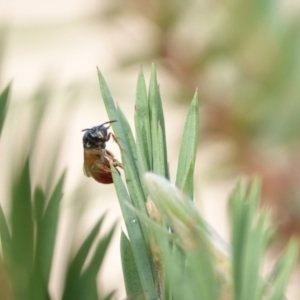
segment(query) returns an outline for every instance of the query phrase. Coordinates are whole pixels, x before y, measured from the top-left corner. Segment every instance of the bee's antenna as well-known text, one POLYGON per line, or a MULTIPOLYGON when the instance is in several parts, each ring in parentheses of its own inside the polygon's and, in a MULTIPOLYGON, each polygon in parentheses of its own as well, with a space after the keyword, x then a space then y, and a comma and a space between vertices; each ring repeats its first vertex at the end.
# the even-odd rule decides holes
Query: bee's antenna
MULTIPOLYGON (((117 120, 111 120, 113 121, 108 121, 100 125, 99 127, 102 127, 103 125, 115 122, 117 122, 117 120)), ((82 132, 85 131, 89 130, 92 128, 88 128, 81 130, 82 132)))
POLYGON ((111 120, 113 121, 108 121, 100 125, 101 126, 102 126, 109 123, 117 122, 117 120, 111 120))

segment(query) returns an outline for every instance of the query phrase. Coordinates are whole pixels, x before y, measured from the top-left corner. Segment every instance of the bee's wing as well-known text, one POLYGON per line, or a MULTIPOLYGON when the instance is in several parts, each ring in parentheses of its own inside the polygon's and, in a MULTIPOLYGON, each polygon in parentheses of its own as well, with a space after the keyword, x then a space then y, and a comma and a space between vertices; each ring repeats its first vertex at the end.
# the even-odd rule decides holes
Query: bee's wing
POLYGON ((90 177, 91 177, 91 174, 88 168, 84 162, 83 167, 83 172, 85 176, 90 177))

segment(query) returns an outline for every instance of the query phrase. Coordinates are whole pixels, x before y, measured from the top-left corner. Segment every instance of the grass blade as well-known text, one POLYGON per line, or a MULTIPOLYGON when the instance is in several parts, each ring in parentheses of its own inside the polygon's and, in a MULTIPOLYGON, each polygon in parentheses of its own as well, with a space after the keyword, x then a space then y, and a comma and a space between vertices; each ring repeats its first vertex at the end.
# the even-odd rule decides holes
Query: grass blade
POLYGON ((7 260, 9 257, 9 250, 11 242, 11 237, 6 219, 1 205, 0 206, 0 230, 1 242, 4 260, 7 260))
POLYGON ((142 69, 139 74, 138 79, 136 91, 135 116, 135 122, 136 140, 137 146, 141 155, 144 167, 144 171, 152 170, 152 155, 151 151, 152 147, 151 135, 150 126, 150 114, 145 81, 142 69))
POLYGON ((156 73, 156 69, 154 64, 152 64, 151 76, 148 95, 149 101, 151 127, 150 125, 151 132, 152 150, 153 172, 160 175, 164 176, 165 178, 169 178, 168 162, 167 157, 167 150, 166 141, 165 126, 163 110, 162 105, 156 73))
POLYGON ((1 135, 1 134, 5 119, 8 106, 8 102, 10 91, 10 83, 2 92, 0 95, 0 137, 1 135))
POLYGON ((280 259, 275 268, 271 279, 274 283, 272 289, 273 287, 272 293, 269 300, 280 300, 284 298, 284 292, 288 283, 289 277, 297 261, 299 250, 299 243, 296 239, 292 239, 287 246, 286 251, 280 259))
MULTIPOLYGON (((150 194, 151 198, 156 205, 164 220, 172 229, 172 234, 169 233, 169 240, 167 241, 162 231, 155 230, 156 240, 158 249, 163 249, 162 260, 166 274, 169 279, 175 299, 181 299, 184 294, 184 299, 218 299, 219 292, 218 287, 215 268, 216 262, 213 261, 212 248, 213 244, 209 238, 208 231, 200 215, 191 204, 189 200, 173 185, 164 178, 150 173, 145 175, 146 184, 150 194), (178 249, 183 249, 186 260, 184 267, 182 265, 182 256, 178 256, 178 249), (174 242, 178 248, 171 247, 174 242), (175 256, 177 260, 174 261, 175 256)), ((156 228, 152 226, 147 226, 150 230, 156 228)))
POLYGON ((136 164, 136 160, 133 155, 134 149, 129 148, 129 144, 133 146, 132 135, 131 133, 125 133, 124 128, 131 130, 126 119, 123 114, 120 113, 120 108, 118 111, 114 103, 114 102, 104 78, 98 69, 98 75, 100 87, 104 103, 106 107, 107 112, 111 120, 116 120, 119 122, 112 123, 112 125, 114 132, 121 147, 121 151, 122 159, 124 166, 124 170, 128 188, 130 194, 132 199, 134 199, 135 203, 141 210, 145 210, 144 205, 145 200, 145 196, 141 186, 138 173, 138 169, 136 164))
POLYGON ((117 194, 118 196, 120 205, 129 236, 132 251, 142 287, 147 299, 157 299, 157 293, 155 279, 155 274, 152 268, 152 263, 150 253, 150 251, 144 238, 144 235, 137 217, 132 210, 127 207, 126 203, 131 204, 131 200, 123 183, 120 177, 117 172, 113 172, 113 177, 117 194))
POLYGON ((62 299, 66 300, 71 299, 76 299, 73 297, 77 297, 77 288, 79 288, 80 282, 80 278, 83 267, 88 255, 92 245, 98 234, 105 218, 104 214, 95 225, 86 238, 79 249, 71 263, 68 268, 67 274, 66 276, 65 287, 62 299))
POLYGON ((258 205, 260 194, 260 180, 254 178, 248 190, 245 194, 245 188, 243 184, 239 184, 231 199, 232 231, 232 247, 234 287, 235 299, 258 300, 262 297, 264 283, 260 274, 262 263, 271 237, 270 222, 270 215, 263 211, 258 213, 258 205))
POLYGON ((196 158, 198 142, 199 130, 198 95, 196 91, 193 99, 191 104, 189 110, 184 128, 183 136, 182 138, 178 163, 176 182, 176 186, 180 188, 190 199, 193 199, 194 181, 193 177, 194 173, 196 158))
POLYGON ((38 226, 37 239, 36 256, 37 258, 36 263, 40 266, 41 270, 45 283, 49 282, 50 273, 53 259, 53 255, 56 237, 59 215, 59 209, 60 201, 62 197, 62 191, 65 177, 65 173, 63 173, 56 186, 50 198, 49 202, 47 206, 39 227, 38 226))
MULTIPOLYGON (((106 253, 112 239, 116 226, 114 225, 106 235, 99 241, 94 254, 90 262, 86 268, 81 275, 80 284, 81 289, 80 293, 84 296, 85 299, 99 299, 98 295, 97 286, 97 276, 99 272, 106 253)), ((82 299, 81 297, 77 299, 82 299)))
POLYGON ((137 299, 141 295, 143 295, 143 291, 138 273, 135 262, 130 242, 122 230, 121 237, 120 247, 121 253, 122 267, 126 290, 126 294, 128 298, 137 299))
POLYGON ((31 184, 29 168, 29 160, 28 157, 22 171, 18 179, 13 183, 11 195, 12 194, 11 220, 12 228, 10 254, 12 264, 13 278, 15 296, 18 295, 26 298, 29 290, 30 282, 30 276, 32 269, 33 256, 34 236, 33 220, 31 200, 31 184))
POLYGON ((50 299, 50 295, 48 293, 48 283, 45 278, 43 271, 43 261, 42 248, 43 250, 42 240, 48 238, 43 236, 41 232, 43 227, 42 223, 45 205, 46 205, 46 197, 44 193, 40 188, 36 188, 34 195, 34 213, 36 232, 36 242, 35 251, 33 272, 31 280, 31 295, 32 299, 39 300, 45 299, 50 299))

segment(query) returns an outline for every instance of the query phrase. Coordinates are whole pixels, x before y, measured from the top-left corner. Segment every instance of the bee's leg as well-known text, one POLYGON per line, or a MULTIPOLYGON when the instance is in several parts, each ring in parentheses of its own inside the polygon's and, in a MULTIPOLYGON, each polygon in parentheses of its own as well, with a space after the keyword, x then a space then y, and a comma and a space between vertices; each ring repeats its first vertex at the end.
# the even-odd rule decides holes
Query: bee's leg
POLYGON ((111 132, 107 135, 107 142, 110 138, 111 136, 114 142, 116 142, 121 150, 124 151, 124 150, 118 141, 118 140, 115 135, 111 132))
POLYGON ((116 159, 117 158, 111 157, 108 156, 109 161, 115 166, 113 167, 119 167, 123 169, 124 169, 123 166, 123 164, 116 159))
POLYGON ((124 169, 123 166, 123 164, 116 159, 115 160, 114 158, 112 162, 115 167, 119 167, 123 169, 124 169))
POLYGON ((117 160, 109 150, 106 150, 105 153, 105 158, 109 160, 109 162, 111 162, 115 167, 119 167, 123 169, 124 169, 123 166, 123 164, 117 160))

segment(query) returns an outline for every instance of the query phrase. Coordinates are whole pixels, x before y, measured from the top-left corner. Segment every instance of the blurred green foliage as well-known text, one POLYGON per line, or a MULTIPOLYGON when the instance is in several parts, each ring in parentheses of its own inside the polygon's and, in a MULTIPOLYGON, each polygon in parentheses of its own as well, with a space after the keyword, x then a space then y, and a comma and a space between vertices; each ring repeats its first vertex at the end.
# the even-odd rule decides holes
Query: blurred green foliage
MULTIPOLYGON (((37 147, 39 133, 43 128, 42 124, 49 109, 48 105, 51 92, 48 85, 44 84, 39 89, 31 102, 25 102, 27 109, 33 108, 29 131, 24 130, 21 142, 13 139, 12 144, 8 143, 0 146, 8 149, 7 153, 12 157, 5 157, 9 162, 14 155, 11 178, 5 178, 3 173, 1 178, 7 182, 8 196, 0 206, 0 232, 1 244, 0 267, 0 298, 4 300, 22 299, 53 299, 49 286, 54 263, 58 256, 64 256, 65 262, 56 275, 65 277, 62 287, 63 299, 111 299, 115 293, 111 291, 108 295, 100 294, 97 277, 115 229, 113 225, 106 235, 100 238, 98 236, 106 216, 102 216, 81 244, 77 251, 69 251, 75 242, 70 239, 69 244, 64 245, 64 250, 54 253, 60 229, 59 224, 62 215, 61 202, 66 172, 61 173, 56 181, 58 163, 58 154, 61 150, 61 143, 56 141, 54 146, 52 155, 48 155, 49 169, 44 166, 43 175, 46 179, 46 186, 42 187, 41 178, 37 183, 32 170, 35 163, 34 156, 37 147), (8 205, 9 209, 2 209, 8 205), (95 251, 90 250, 95 246, 95 251)), ((7 86, 0 95, 0 135, 5 123, 5 119, 12 111, 8 109, 9 105, 10 86, 7 86)), ((77 227, 73 226, 70 230, 72 237, 77 227)), ((56 138, 63 135, 62 131, 56 138)), ((8 131, 11 135, 11 127, 8 131)), ((85 210, 81 210, 82 215, 85 210)))

